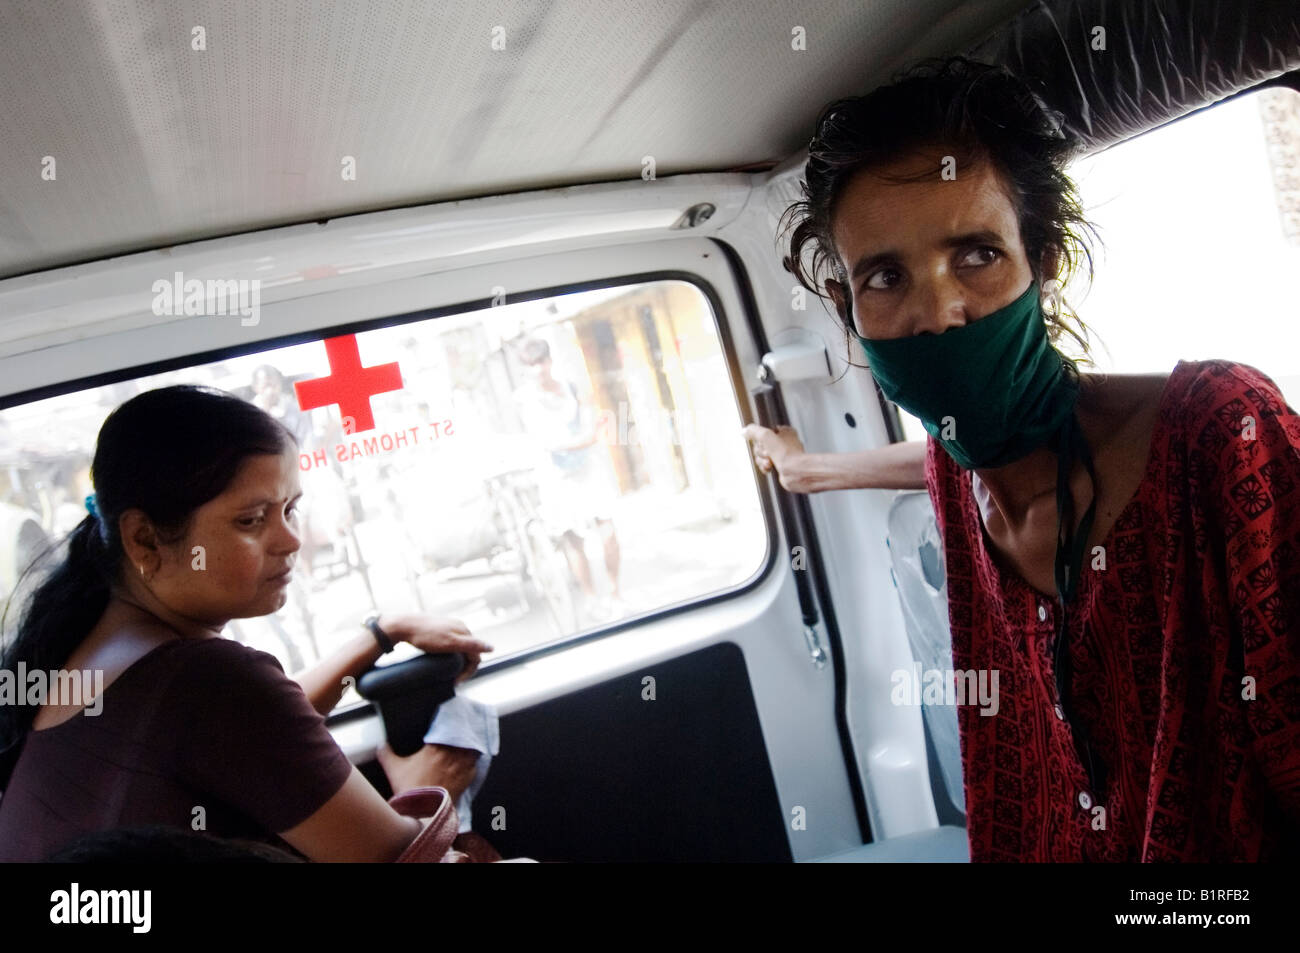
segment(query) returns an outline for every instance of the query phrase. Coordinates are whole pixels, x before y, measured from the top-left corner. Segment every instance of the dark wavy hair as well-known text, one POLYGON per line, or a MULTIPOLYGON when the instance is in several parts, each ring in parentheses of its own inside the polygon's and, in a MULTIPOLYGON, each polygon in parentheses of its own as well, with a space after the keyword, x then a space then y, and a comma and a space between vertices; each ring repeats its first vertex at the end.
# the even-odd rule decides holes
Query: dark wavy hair
MULTIPOLYGON (((13 671, 21 660, 29 670, 59 669, 98 622, 119 579, 124 558, 118 520, 129 509, 141 509, 167 543, 183 539, 196 509, 224 492, 249 456, 280 454, 296 444, 293 436, 282 424, 253 404, 218 389, 180 384, 144 392, 118 406, 100 428, 91 469, 97 515, 87 515, 59 548, 45 552, 24 571, 24 576, 55 562, 28 597, 15 637, 0 656, 0 667, 13 671), (62 549, 62 560, 53 560, 62 549)), ((37 705, 0 705, 0 791, 6 786, 20 746, 36 715, 37 705)))
MULTIPOLYGON (((1093 278, 1092 242, 1097 232, 1085 217, 1074 185, 1064 170, 1081 149, 1052 111, 1020 80, 1005 69, 958 57, 923 62, 868 95, 837 100, 823 108, 810 144, 802 189, 804 199, 788 207, 782 216, 778 236, 791 235, 784 265, 806 289, 825 299, 824 281, 831 277, 850 287, 833 242, 831 227, 838 200, 849 180, 862 170, 879 168, 920 149, 941 145, 963 167, 989 161, 1002 180, 1017 212, 1022 240, 1035 280, 1043 284, 1054 279, 1062 286, 1082 268, 1093 278)), ((1047 313, 1049 339, 1056 346, 1064 333, 1075 338, 1088 364, 1088 330, 1062 297, 1059 306, 1047 313)), ((852 294, 846 299, 845 331, 852 331, 852 294)))

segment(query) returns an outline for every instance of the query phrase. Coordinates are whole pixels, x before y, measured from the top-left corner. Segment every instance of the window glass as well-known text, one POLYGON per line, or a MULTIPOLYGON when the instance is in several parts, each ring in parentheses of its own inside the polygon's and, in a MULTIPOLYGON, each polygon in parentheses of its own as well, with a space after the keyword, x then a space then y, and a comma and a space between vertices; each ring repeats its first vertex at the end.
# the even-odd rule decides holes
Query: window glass
MULTIPOLYGON (((81 391, 0 411, 0 597, 46 539, 58 539, 82 520, 97 429, 113 408, 140 391, 177 383, 205 383, 237 394, 276 415, 299 439, 301 549, 287 606, 271 617, 233 620, 228 635, 279 657, 288 672, 310 665, 356 634, 359 621, 372 607, 460 618, 497 649, 496 657, 735 587, 753 575, 766 559, 767 533, 715 319, 705 295, 687 281, 660 281, 498 306, 282 348, 81 391), (359 363, 371 371, 373 395, 339 405, 340 379, 359 363)), ((415 652, 403 644, 393 660, 415 652)))
MULTIPOLYGON (((1300 406, 1300 313, 1294 278, 1300 271, 1300 92, 1278 87, 1237 98, 1078 162, 1071 168, 1087 214, 1099 229, 1095 276, 1090 290, 1078 280, 1065 293, 1089 330, 1094 367, 1083 371, 1128 374, 1170 372, 1179 360, 1229 359, 1253 366, 1273 378, 1292 407, 1300 406)), ((918 420, 900 410, 908 439, 926 438, 918 420)))

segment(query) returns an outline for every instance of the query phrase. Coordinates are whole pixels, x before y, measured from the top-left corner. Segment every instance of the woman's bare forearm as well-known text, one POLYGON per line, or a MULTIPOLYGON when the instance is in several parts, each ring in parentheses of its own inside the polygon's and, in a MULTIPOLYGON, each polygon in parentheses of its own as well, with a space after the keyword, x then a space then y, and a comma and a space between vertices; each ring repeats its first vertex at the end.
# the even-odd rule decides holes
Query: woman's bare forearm
POLYGON ((336 651, 313 666, 296 674, 295 679, 303 689, 313 707, 322 715, 329 715, 344 693, 343 677, 348 676, 358 678, 376 662, 382 653, 376 640, 369 632, 364 630, 346 642, 336 651))
POLYGON ((926 489, 925 470, 926 442, 910 441, 873 449, 848 453, 790 453, 776 463, 782 485, 792 492, 807 493, 848 489, 926 489))

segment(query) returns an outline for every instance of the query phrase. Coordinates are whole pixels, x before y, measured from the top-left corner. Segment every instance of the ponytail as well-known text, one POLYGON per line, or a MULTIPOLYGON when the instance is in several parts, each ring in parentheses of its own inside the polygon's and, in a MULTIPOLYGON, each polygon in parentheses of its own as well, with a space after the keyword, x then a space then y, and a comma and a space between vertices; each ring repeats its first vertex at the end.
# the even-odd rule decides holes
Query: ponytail
MULTIPOLYGON (((111 558, 99 518, 88 515, 65 540, 66 555, 40 583, 27 600, 16 635, 0 657, 0 668, 15 674, 20 661, 28 671, 45 671, 60 668, 99 620, 108 602, 111 580, 118 562, 111 558)), ((39 708, 20 697, 17 704, 0 706, 0 791, 8 784, 7 755, 15 749, 32 724, 39 708)), ((34 572, 53 552, 48 551, 26 568, 15 589, 15 595, 20 591, 23 579, 34 572)), ((25 686, 18 685, 19 694, 25 692, 25 686)))

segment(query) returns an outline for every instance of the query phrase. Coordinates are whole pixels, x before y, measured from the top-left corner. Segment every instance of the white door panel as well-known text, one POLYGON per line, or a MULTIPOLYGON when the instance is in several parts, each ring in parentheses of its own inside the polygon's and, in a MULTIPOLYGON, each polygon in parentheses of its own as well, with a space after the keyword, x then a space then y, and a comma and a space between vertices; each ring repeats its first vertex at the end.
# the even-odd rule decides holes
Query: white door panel
MULTIPOLYGON (((629 625, 602 637, 480 674, 457 690, 460 694, 494 705, 500 716, 522 711, 540 702, 624 675, 654 676, 656 663, 721 642, 734 642, 743 651, 794 859, 800 861, 827 855, 861 843, 834 724, 831 669, 812 666, 801 633, 802 628, 792 576, 779 565, 748 592, 675 615, 629 625), (791 829, 795 807, 802 807, 807 822, 804 831, 791 829)), ((378 715, 334 726, 333 735, 355 764, 373 760, 375 748, 385 740, 378 715)))
MULTIPOLYGON (((875 839, 888 838, 938 827, 920 707, 891 704, 891 675, 898 670, 910 671, 912 660, 896 589, 891 580, 886 526, 895 491, 861 490, 813 494, 808 497, 842 642, 846 677, 847 714, 875 839)), ((719 230, 719 240, 728 243, 742 263, 768 340, 775 345, 791 337, 794 327, 825 341, 832 372, 832 382, 796 381, 780 387, 790 422, 811 452, 851 452, 886 444, 890 440, 872 379, 864 366, 866 362, 855 341, 848 351, 844 332, 828 305, 802 289, 781 264, 782 246, 774 241, 781 213, 799 194, 797 183, 803 164, 791 163, 769 175, 754 176, 755 194, 742 213, 719 230)))

